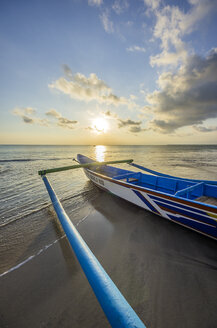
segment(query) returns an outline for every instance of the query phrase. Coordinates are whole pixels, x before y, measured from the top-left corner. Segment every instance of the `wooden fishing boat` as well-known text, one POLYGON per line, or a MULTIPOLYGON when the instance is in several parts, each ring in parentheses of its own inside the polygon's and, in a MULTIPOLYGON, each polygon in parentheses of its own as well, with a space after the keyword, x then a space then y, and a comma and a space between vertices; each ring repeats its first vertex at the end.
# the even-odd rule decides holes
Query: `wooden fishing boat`
POLYGON ((145 168, 139 165, 129 162, 132 165, 143 170, 148 171, 152 174, 131 171, 122 169, 107 165, 97 165, 97 163, 88 157, 78 154, 77 159, 82 166, 86 175, 94 184, 100 188, 124 199, 145 209, 181 225, 212 238, 217 240, 217 181, 213 181, 186 179, 165 175, 145 168))

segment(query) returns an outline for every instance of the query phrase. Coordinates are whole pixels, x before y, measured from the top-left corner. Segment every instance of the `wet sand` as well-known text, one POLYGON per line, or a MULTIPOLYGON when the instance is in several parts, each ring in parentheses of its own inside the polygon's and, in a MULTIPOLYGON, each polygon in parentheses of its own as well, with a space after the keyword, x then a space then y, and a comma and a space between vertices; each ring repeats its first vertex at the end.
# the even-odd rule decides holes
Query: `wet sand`
MULTIPOLYGON (((217 243, 212 240, 156 216, 122 200, 101 191, 95 199, 90 200, 84 207, 80 215, 87 213, 87 217, 79 224, 78 229, 84 239, 122 293, 148 328, 199 328, 213 328, 217 326, 217 243)), ((0 278, 0 288, 1 292, 0 301, 0 327, 75 327, 110 327, 66 239, 62 238, 56 243, 24 265, 0 278)), ((59 239, 58 224, 55 222, 54 233, 59 239)), ((52 212, 52 221, 56 220, 52 212)))

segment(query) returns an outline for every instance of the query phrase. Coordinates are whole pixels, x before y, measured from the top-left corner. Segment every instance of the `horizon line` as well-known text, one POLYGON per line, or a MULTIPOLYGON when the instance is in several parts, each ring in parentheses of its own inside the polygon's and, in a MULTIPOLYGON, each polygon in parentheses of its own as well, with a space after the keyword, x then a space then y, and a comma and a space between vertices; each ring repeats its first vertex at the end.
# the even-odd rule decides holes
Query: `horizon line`
POLYGON ((176 143, 173 144, 0 144, 0 146, 83 146, 94 146, 92 147, 99 146, 217 146, 217 143, 202 144, 198 143, 176 143))

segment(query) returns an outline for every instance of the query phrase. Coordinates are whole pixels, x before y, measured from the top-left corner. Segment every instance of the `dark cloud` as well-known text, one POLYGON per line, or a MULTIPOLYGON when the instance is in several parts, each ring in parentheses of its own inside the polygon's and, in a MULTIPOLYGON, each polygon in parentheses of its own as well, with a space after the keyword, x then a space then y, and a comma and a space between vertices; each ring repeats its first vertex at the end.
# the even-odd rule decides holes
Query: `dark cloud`
POLYGON ((47 126, 49 125, 49 121, 45 119, 40 119, 36 117, 32 117, 36 112, 36 110, 30 107, 25 107, 27 108, 15 108, 12 113, 17 116, 21 118, 22 119, 24 123, 29 124, 37 124, 43 126, 47 126))
POLYGON ((108 119, 112 119, 118 122, 118 127, 121 128, 125 128, 127 127, 129 132, 136 133, 138 133, 146 130, 148 130, 141 127, 142 121, 134 121, 130 119, 124 120, 120 118, 117 114, 109 110, 101 113, 108 119))
POLYGON ((151 128, 154 130, 159 131, 160 129, 161 133, 171 133, 175 130, 180 127, 179 124, 176 123, 175 120, 167 121, 154 119, 150 124, 151 128))
POLYGON ((134 126, 130 127, 129 131, 133 133, 139 133, 143 131, 146 131, 146 129, 142 128, 139 126, 134 126))
POLYGON ((27 124, 35 124, 43 126, 49 126, 54 124, 60 127, 64 128, 73 129, 76 123, 77 125, 78 121, 74 120, 71 120, 67 118, 62 117, 62 115, 54 109, 52 109, 46 112, 46 115, 53 118, 56 121, 50 121, 46 119, 42 119, 35 117, 30 117, 30 115, 31 115, 36 112, 36 111, 29 107, 30 108, 16 108, 13 110, 13 114, 22 118, 23 122, 27 124))
POLYGON ((118 125, 119 128, 130 126, 140 126, 142 122, 143 121, 134 121, 129 119, 127 120, 118 119, 119 122, 118 125))
POLYGON ((70 81, 73 77, 72 72, 69 66, 65 64, 62 65, 62 66, 64 73, 68 79, 69 77, 70 81))
POLYGON ((35 120, 30 117, 26 116, 27 115, 22 115, 24 116, 21 116, 24 122, 30 124, 34 124, 35 122, 35 120))
POLYGON ((54 109, 52 109, 47 112, 46 111, 46 115, 51 117, 55 119, 57 119, 57 125, 63 128, 67 128, 72 129, 74 128, 74 124, 78 123, 79 122, 75 120, 71 120, 67 118, 62 117, 62 116, 59 112, 54 109))
POLYGON ((104 113, 106 116, 112 116, 112 113, 109 111, 108 111, 104 113))
POLYGON ((62 116, 59 112, 54 109, 52 109, 48 111, 47 110, 46 115, 51 117, 57 120, 57 125, 63 128, 67 128, 72 129, 74 128, 74 124, 78 123, 79 122, 75 120, 71 120, 67 118, 62 117, 62 116))
POLYGON ((194 126, 194 129, 199 132, 210 132, 217 131, 217 126, 206 127, 204 126, 194 126))
POLYGON ((123 120, 119 118, 118 119, 118 123, 119 121, 118 126, 119 128, 128 127, 128 131, 132 133, 139 133, 143 131, 145 131, 147 130, 141 127, 142 121, 134 121, 130 119, 124 120, 123 120))
POLYGON ((66 128, 73 129, 75 124, 76 124, 79 122, 75 120, 70 120, 66 118, 62 117, 61 117, 59 118, 58 119, 57 125, 61 127, 66 128))
POLYGON ((112 112, 109 110, 105 112, 102 112, 100 113, 108 119, 118 119, 118 115, 114 112, 112 112))
POLYGON ((155 91, 147 96, 147 100, 152 106, 156 114, 155 118, 151 123, 152 128, 160 131, 164 133, 170 133, 181 127, 201 124, 207 119, 217 117, 217 49, 213 49, 206 58, 195 56, 190 57, 186 63, 179 69, 177 73, 167 72, 160 75, 158 82, 161 89, 160 91, 155 91))

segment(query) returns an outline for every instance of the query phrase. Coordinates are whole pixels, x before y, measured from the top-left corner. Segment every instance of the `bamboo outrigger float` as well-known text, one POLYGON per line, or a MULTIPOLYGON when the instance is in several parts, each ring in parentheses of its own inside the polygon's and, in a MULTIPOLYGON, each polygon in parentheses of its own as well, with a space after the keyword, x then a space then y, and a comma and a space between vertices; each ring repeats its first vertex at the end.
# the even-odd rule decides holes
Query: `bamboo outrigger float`
POLYGON ((43 170, 38 171, 38 174, 42 176, 43 175, 48 174, 46 173, 51 173, 63 171, 80 168, 101 167, 99 166, 101 166, 109 164, 126 163, 130 164, 131 163, 133 162, 133 159, 130 159, 126 160, 112 161, 100 162, 96 162, 81 164, 69 166, 55 168, 43 170))
MULTIPOLYGON (((67 215, 46 176, 46 173, 52 173, 76 168, 99 167, 111 162, 102 163, 96 162, 95 164, 89 165, 84 164, 54 169, 43 170, 38 172, 41 176, 46 187, 56 213, 71 246, 88 280, 105 314, 111 326, 115 328, 145 328, 145 326, 113 282, 89 248, 67 215)), ((112 163, 130 163, 132 160, 121 161, 112 161, 112 163)))

